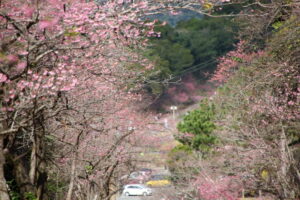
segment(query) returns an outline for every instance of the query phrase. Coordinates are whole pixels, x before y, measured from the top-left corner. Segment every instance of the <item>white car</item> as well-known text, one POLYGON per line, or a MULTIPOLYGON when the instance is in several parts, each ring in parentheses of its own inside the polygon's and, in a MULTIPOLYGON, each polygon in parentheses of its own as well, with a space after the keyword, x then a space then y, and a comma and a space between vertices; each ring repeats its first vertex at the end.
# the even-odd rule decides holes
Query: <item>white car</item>
POLYGON ((123 194, 127 196, 136 195, 141 195, 145 196, 152 195, 152 190, 146 186, 141 184, 128 184, 130 185, 125 185, 124 187, 123 194))

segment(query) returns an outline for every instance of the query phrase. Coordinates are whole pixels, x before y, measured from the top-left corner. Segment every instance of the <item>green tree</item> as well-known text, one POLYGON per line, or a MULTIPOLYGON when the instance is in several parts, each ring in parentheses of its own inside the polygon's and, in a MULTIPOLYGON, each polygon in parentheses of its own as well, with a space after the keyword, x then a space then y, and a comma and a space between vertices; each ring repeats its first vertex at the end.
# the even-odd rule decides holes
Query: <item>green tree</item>
POLYGON ((164 39, 165 40, 160 40, 155 42, 152 49, 150 51, 150 55, 157 55, 163 60, 164 60, 168 61, 169 65, 168 67, 173 75, 176 75, 181 72, 184 68, 188 67, 193 64, 194 60, 190 50, 182 46, 181 44, 177 43, 172 43, 171 41, 164 39))
MULTIPOLYGON (((233 44, 236 42, 234 32, 235 27, 229 19, 225 18, 212 18, 206 17, 202 19, 192 19, 188 21, 181 22, 176 26, 176 30, 179 34, 177 36, 176 40, 185 47, 191 50, 192 54, 195 57, 194 64, 198 64, 213 60, 220 56, 224 54, 233 48, 233 44)), ((210 64, 210 68, 214 68, 216 63, 210 64)))
MULTIPOLYGON (((154 95, 158 95, 162 94, 167 84, 167 83, 164 82, 168 79, 172 73, 169 67, 170 64, 169 61, 163 59, 157 55, 151 55, 151 59, 155 64, 153 69, 145 73, 147 74, 143 74, 146 76, 145 85, 145 89, 149 92, 154 95)), ((145 77, 138 77, 140 79, 145 77)))
POLYGON ((210 147, 217 142, 217 137, 212 134, 216 127, 213 121, 214 117, 214 105, 211 104, 206 100, 200 104, 200 108, 189 112, 177 126, 178 131, 184 134, 177 135, 176 139, 183 144, 191 147, 196 150, 200 150, 201 152, 205 152, 209 151, 210 147))

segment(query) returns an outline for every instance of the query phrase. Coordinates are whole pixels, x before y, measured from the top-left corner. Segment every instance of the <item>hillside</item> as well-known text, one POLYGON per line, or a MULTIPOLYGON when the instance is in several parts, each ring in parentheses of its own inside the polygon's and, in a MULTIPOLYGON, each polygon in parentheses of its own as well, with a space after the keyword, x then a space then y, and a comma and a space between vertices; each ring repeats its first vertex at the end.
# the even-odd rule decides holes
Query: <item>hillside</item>
MULTIPOLYGON (((276 16, 271 23, 262 16, 247 17, 238 16, 236 20, 243 24, 240 33, 242 39, 233 51, 228 52, 220 61, 211 81, 219 84, 217 91, 209 100, 203 101, 200 107, 186 116, 178 127, 177 139, 181 142, 181 146, 173 149, 170 158, 169 165, 178 181, 185 189, 194 191, 194 197, 201 199, 235 199, 244 195, 248 197, 257 197, 262 195, 274 199, 298 199, 300 195, 300 172, 299 147, 300 117, 299 113, 300 99, 299 79, 300 73, 300 56, 299 7, 295 4, 291 4, 289 13, 285 8, 280 8, 281 17, 277 16, 270 9, 268 14, 276 16)), ((260 13, 260 9, 252 11, 260 13)))

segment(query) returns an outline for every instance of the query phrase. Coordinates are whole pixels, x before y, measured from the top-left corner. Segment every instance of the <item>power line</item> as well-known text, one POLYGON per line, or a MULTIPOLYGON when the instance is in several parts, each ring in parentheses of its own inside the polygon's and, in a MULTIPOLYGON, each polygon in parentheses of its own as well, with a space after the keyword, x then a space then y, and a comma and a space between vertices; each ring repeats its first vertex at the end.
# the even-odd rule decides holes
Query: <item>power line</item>
MULTIPOLYGON (((218 61, 214 59, 211 59, 209 60, 204 63, 202 63, 195 65, 192 66, 179 72, 180 74, 177 75, 173 77, 171 77, 168 79, 166 80, 170 81, 174 79, 178 78, 188 73, 189 73, 202 69, 209 67, 208 64, 216 63, 218 61), (202 67, 198 68, 200 67, 198 66, 204 66, 202 67)), ((149 85, 155 81, 147 81, 148 82, 143 84, 145 85, 149 85)))
MULTIPOLYGON (((215 59, 211 59, 205 62, 206 63, 201 63, 194 65, 190 66, 190 67, 181 71, 181 73, 196 67, 207 64, 211 64, 209 63, 213 61, 214 63, 215 61, 215 59)), ((190 65, 185 65, 187 66, 183 66, 182 68, 187 67, 190 65)))
POLYGON ((209 67, 208 65, 214 63, 218 62, 216 61, 218 60, 212 59, 204 63, 199 63, 201 64, 194 65, 189 68, 182 71, 178 75, 173 77, 171 80, 182 76, 188 73, 189 73, 202 69, 209 67), (200 67, 198 66, 204 66, 202 67, 198 68, 200 67))
POLYGON ((166 79, 163 81, 156 81, 144 80, 146 81, 142 84, 145 86, 148 86, 154 83, 162 83, 162 84, 166 83, 166 81, 170 83, 170 81, 171 81, 184 75, 188 73, 194 72, 198 70, 204 69, 210 66, 208 65, 214 63, 215 63, 218 61, 215 59, 211 59, 207 61, 206 62, 190 66, 190 67, 179 72, 179 74, 175 76, 168 78, 170 79, 166 79))

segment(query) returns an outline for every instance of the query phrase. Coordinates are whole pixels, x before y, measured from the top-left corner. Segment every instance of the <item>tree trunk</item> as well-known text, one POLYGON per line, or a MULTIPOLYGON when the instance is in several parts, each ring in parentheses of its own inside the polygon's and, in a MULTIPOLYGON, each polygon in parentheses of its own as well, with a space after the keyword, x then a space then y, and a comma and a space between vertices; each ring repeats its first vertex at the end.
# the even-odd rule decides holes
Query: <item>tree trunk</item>
POLYGON ((36 184, 37 184, 36 188, 37 192, 37 199, 39 200, 43 200, 44 190, 45 186, 48 177, 46 169, 45 150, 46 146, 44 138, 45 138, 45 133, 43 129, 41 132, 40 131, 37 138, 38 150, 38 155, 40 158, 37 163, 38 171, 37 175, 37 179, 36 184))
POLYGON ((76 163, 77 157, 77 153, 78 152, 74 153, 74 157, 73 157, 71 169, 71 174, 69 175, 71 175, 69 187, 67 195, 66 200, 72 200, 72 195, 74 184, 75 177, 76 173, 76 163))
POLYGON ((67 195, 66 200, 72 200, 72 196, 74 185, 75 178, 76 174, 76 163, 78 155, 78 148, 80 140, 81 134, 82 136, 83 131, 81 131, 77 136, 76 142, 74 146, 74 156, 72 162, 70 178, 70 182, 68 191, 67 195))
MULTIPOLYGON (((24 194, 30 192, 34 193, 35 190, 33 185, 31 184, 29 180, 28 169, 26 169, 26 166, 24 166, 23 160, 18 160, 19 159, 15 157, 12 159, 16 159, 16 160, 12 160, 10 161, 13 166, 13 175, 17 185, 18 185, 20 193, 20 194, 24 194)), ((20 159, 22 159, 21 157, 20 159)))
POLYGON ((280 155, 281 159, 280 172, 280 176, 279 176, 281 180, 280 180, 283 192, 283 198, 289 198, 293 196, 291 193, 289 186, 290 185, 289 183, 288 170, 290 166, 290 162, 288 153, 287 148, 287 140, 284 128, 282 125, 282 129, 280 137, 280 155))
POLYGON ((45 133, 44 124, 45 122, 43 117, 43 111, 40 111, 33 119, 33 126, 32 147, 30 163, 30 169, 29 176, 31 184, 33 184, 35 188, 35 192, 37 200, 41 200, 43 199, 44 189, 47 179, 46 165, 45 156, 45 150, 46 146, 45 141, 45 133))
POLYGON ((29 176, 31 184, 35 184, 36 171, 37 163, 37 150, 36 137, 37 136, 33 135, 33 138, 32 143, 33 141, 32 148, 30 162, 30 167, 29 176))
POLYGON ((4 148, 4 144, 3 142, 4 138, 5 137, 0 135, 0 200, 10 200, 10 199, 6 182, 6 180, 4 176, 4 167, 5 161, 4 148))

